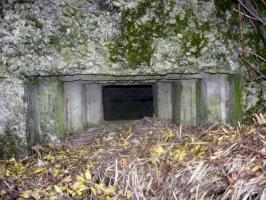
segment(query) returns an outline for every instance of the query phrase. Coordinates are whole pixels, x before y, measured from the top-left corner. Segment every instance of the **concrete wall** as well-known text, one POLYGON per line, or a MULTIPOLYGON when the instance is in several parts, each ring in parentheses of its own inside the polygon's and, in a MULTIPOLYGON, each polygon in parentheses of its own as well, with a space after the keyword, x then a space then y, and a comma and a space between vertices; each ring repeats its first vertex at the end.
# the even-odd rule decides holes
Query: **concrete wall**
POLYGON ((26 144, 25 115, 25 108, 26 104, 25 103, 23 82, 19 79, 13 78, 4 78, 0 77, 0 159, 6 159, 12 157, 22 157, 26 155, 26 144))
POLYGON ((214 0, 192 0, 166 1, 163 5, 157 0, 148 1, 144 4, 138 0, 118 0, 114 1, 108 0, 98 0, 88 1, 72 0, 48 1, 41 0, 27 1, 18 1, 11 0, 2 2, 7 5, 1 18, 0 41, 0 58, 0 76, 8 72, 14 76, 18 74, 27 76, 38 75, 47 75, 101 74, 124 75, 180 73, 193 73, 198 72, 215 73, 235 73, 240 68, 236 46, 231 37, 225 35, 230 29, 228 22, 231 14, 220 20, 216 13, 214 0), (110 9, 102 9, 99 2, 107 3, 110 9), (156 29, 145 29, 142 27, 153 27, 156 22, 156 29), (127 29, 134 24, 134 30, 127 29), (160 12, 165 9, 169 12, 160 12), (139 15, 135 13, 146 13, 139 15))
MULTIPOLYGON (((46 143, 49 141, 56 142, 64 138, 69 134, 74 134, 83 133, 87 127, 99 125, 104 120, 103 105, 102 86, 110 84, 127 84, 129 82, 120 80, 116 77, 115 81, 107 80, 103 82, 95 80, 92 82, 85 80, 59 81, 57 77, 46 79, 34 79, 26 84, 26 100, 28 105, 27 112, 27 130, 28 146, 38 143, 46 143)), ((171 77, 167 80, 149 80, 144 84, 153 84, 154 115, 161 119, 172 120, 176 123, 186 126, 194 126, 210 122, 210 123, 223 122, 235 125, 242 118, 241 107, 241 90, 239 80, 236 76, 220 74, 221 75, 207 75, 196 78, 187 76, 182 79, 174 79, 171 77)), ((141 82, 135 80, 134 84, 143 84, 144 78, 141 82)))
POLYGON ((189 126, 194 126, 206 123, 215 123, 220 122, 235 125, 242 119, 241 90, 240 81, 237 77, 232 75, 219 74, 217 75, 210 75, 203 78, 184 80, 180 80, 173 83, 158 83, 156 87, 156 97, 157 101, 155 104, 158 110, 156 116, 163 119, 172 119, 178 124, 189 126))
POLYGON ((64 118, 65 114, 64 109, 64 85, 60 82, 56 80, 37 80, 27 81, 25 84, 25 97, 27 104, 26 120, 26 124, 27 130, 26 129, 27 143, 29 148, 33 145, 37 143, 43 143, 54 142, 52 143, 60 142, 60 138, 61 139, 65 138, 65 122, 64 118))

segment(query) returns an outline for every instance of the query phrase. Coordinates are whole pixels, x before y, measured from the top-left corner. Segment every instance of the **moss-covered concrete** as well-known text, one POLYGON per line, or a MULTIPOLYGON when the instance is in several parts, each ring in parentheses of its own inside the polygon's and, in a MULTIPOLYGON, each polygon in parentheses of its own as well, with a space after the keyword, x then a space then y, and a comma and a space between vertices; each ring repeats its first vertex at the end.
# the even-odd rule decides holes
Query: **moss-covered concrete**
POLYGON ((26 152, 25 149, 26 144, 25 123, 25 111, 24 92, 23 83, 21 80, 14 78, 0 78, 0 159, 13 157, 20 158, 24 156, 26 152))
POLYGON ((240 123, 242 123, 243 115, 243 78, 239 75, 230 75, 228 78, 228 80, 232 88, 230 93, 231 97, 232 100, 228 103, 230 103, 229 106, 228 121, 232 123, 230 124, 237 125, 238 121, 240 123))
POLYGON ((206 82, 201 80, 198 80, 196 83, 196 105, 197 125, 200 125, 206 122, 208 118, 207 108, 206 95, 207 91, 206 90, 206 82))
POLYGON ((244 117, 244 121, 248 123, 252 123, 253 121, 254 114, 263 113, 265 113, 266 111, 266 81, 263 81, 259 80, 255 82, 249 82, 249 81, 242 78, 243 82, 242 84, 244 88, 246 89, 242 91, 246 93, 243 94, 243 107, 245 116, 244 117))
POLYGON ((55 79, 51 78, 47 80, 44 78, 34 78, 26 82, 25 86, 28 106, 27 109, 27 143, 30 149, 32 145, 41 144, 46 144, 50 142, 59 142, 60 140, 65 138, 64 98, 64 88, 63 83, 55 79))
POLYGON ((18 159, 22 158, 27 155, 25 143, 25 141, 17 135, 17 133, 12 131, 11 129, 10 131, 8 126, 4 133, 3 132, 0 136, 0 159, 7 159, 14 158, 18 159))
POLYGON ((206 45, 207 40, 205 37, 204 32, 210 30, 212 25, 208 22, 201 22, 195 15, 192 7, 183 6, 184 15, 178 13, 175 1, 165 1, 161 0, 159 1, 145 0, 138 3, 135 9, 129 9, 123 10, 121 18, 121 34, 115 37, 113 42, 109 44, 111 62, 123 62, 130 68, 134 69, 142 65, 149 67, 153 64, 151 60, 155 50, 154 45, 154 40, 157 38, 163 38, 176 37, 180 39, 175 41, 177 46, 180 46, 180 53, 184 56, 193 56, 197 57, 201 56, 201 51, 206 45))
MULTIPOLYGON (((191 79, 189 80, 183 80, 173 84, 172 89, 172 99, 173 115, 172 117, 173 121, 177 123, 177 124, 181 124, 185 126, 196 126, 197 122, 197 117, 196 112, 197 108, 196 97, 197 94, 196 89, 196 84, 197 80, 191 79)), ((197 105, 200 106, 202 105, 197 105)))
POLYGON ((30 3, 26 2, 21 4, 17 2, 10 9, 1 20, 7 34, 3 34, 1 40, 5 45, 5 49, 1 54, 0 66, 14 75, 52 75, 75 74, 116 74, 125 75, 148 74, 181 73, 213 72, 234 73, 239 64, 236 58, 236 51, 230 38, 224 39, 223 35, 228 31, 228 23, 221 28, 216 22, 217 18, 213 1, 197 2, 193 0, 171 1, 144 0, 131 2, 121 0, 117 3, 111 3, 109 10, 95 2, 87 1, 64 0, 57 4, 47 4, 42 1, 38 0, 30 3))

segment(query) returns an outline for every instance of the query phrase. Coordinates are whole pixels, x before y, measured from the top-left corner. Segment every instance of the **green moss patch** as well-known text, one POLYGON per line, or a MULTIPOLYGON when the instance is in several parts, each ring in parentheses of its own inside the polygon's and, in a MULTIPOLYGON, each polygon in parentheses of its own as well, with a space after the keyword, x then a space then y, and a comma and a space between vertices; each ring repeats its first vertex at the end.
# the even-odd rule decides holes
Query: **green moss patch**
POLYGON ((11 128, 7 125, 6 129, 3 134, 0 134, 0 159, 19 158, 25 156, 26 150, 26 148, 23 142, 19 136, 11 130, 11 128))
POLYGON ((139 2, 136 8, 123 10, 122 12, 120 24, 121 24, 121 34, 117 35, 108 46, 110 50, 110 60, 113 62, 123 62, 130 68, 134 69, 142 65, 150 67, 151 63, 151 58, 155 50, 154 45, 154 38, 162 38, 171 36, 176 37, 178 33, 182 34, 183 39, 181 40, 181 44, 176 44, 182 46, 182 52, 184 55, 194 46, 194 50, 189 53, 197 57, 200 56, 200 51, 206 43, 206 40, 203 34, 199 33, 205 30, 209 30, 210 26, 205 23, 200 24, 194 14, 192 8, 184 8, 185 12, 184 16, 179 15, 179 13, 174 13, 175 17, 171 16, 176 2, 168 0, 166 4, 164 0, 145 0, 140 2, 139 2), (190 20, 195 23, 195 27, 190 27, 190 20), (190 42, 189 46, 186 45, 190 42))

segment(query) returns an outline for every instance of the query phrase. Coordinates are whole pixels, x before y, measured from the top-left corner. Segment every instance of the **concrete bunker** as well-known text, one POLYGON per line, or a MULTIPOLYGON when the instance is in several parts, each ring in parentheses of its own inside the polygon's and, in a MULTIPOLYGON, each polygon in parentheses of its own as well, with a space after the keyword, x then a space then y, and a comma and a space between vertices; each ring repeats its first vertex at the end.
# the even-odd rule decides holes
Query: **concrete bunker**
POLYGON ((29 77, 25 84, 27 107, 27 127, 28 145, 40 142, 44 135, 49 135, 49 138, 56 138, 63 139, 69 134, 82 133, 89 127, 96 126, 106 121, 138 119, 147 116, 154 116, 161 119, 172 120, 176 123, 188 126, 194 126, 209 122, 223 122, 235 125, 242 119, 241 94, 241 81, 238 75, 222 74, 167 74, 165 75, 122 76, 100 75, 82 75, 39 77, 29 77))

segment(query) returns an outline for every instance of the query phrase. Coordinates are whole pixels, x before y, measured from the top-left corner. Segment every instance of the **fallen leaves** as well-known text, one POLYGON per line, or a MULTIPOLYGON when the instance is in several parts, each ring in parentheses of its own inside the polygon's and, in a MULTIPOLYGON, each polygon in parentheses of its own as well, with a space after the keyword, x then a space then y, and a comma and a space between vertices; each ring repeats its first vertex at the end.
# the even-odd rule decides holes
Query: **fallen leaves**
MULTIPOLYGON (((242 126, 235 129, 224 126, 216 128, 207 128, 208 131, 199 131, 191 134, 194 130, 182 131, 182 137, 175 134, 180 130, 176 127, 166 130, 161 127, 165 127, 162 122, 155 122, 148 118, 149 123, 143 132, 136 134, 134 126, 110 131, 111 136, 105 135, 97 135, 90 143, 78 146, 67 144, 62 148, 49 149, 38 146, 34 149, 40 153, 22 162, 14 159, 0 161, 0 195, 5 199, 57 199, 61 197, 68 199, 98 199, 102 200, 121 199, 209 199, 217 199, 230 198, 237 194, 239 200, 244 196, 252 198, 248 194, 262 196, 266 183, 265 178, 266 170, 266 133, 264 125, 254 126, 242 126)), ((260 117, 260 123, 264 120, 260 117)))

